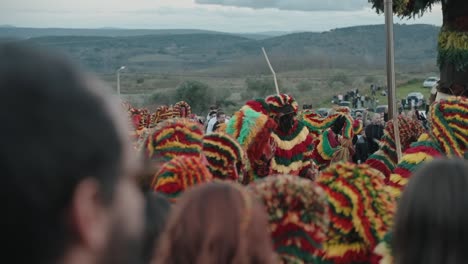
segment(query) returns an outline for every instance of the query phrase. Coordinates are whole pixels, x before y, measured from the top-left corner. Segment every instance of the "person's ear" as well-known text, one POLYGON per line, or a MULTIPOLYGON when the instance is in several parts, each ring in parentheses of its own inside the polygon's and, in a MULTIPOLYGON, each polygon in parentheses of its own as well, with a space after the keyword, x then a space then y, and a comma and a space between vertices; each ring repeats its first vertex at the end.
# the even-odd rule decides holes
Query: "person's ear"
POLYGON ((73 229, 77 237, 78 243, 92 251, 97 252, 103 250, 106 246, 110 221, 109 210, 104 206, 104 202, 100 193, 99 184, 96 180, 89 178, 79 183, 74 192, 70 209, 70 216, 73 229))

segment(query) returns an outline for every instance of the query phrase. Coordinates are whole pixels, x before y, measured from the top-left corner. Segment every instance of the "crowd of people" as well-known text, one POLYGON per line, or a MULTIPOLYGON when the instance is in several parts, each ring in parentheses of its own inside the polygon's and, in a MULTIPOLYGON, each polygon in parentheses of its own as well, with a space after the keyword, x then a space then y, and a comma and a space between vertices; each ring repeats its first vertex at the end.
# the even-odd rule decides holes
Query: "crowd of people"
POLYGON ((155 264, 268 263, 394 263, 398 264, 433 263, 464 263, 468 257, 465 247, 468 243, 467 213, 468 165, 465 160, 468 143, 468 98, 449 96, 430 105, 428 128, 424 127, 417 118, 401 115, 395 120, 384 121, 380 116, 372 117, 371 124, 365 124, 366 118, 352 117, 348 108, 337 107, 325 118, 310 109, 301 112, 293 95, 279 94, 248 101, 227 120, 224 111, 212 108, 204 125, 187 115, 188 105, 169 118, 161 118, 123 103, 107 89, 106 85, 60 56, 40 49, 14 44, 2 44, 0 48, 0 120, 2 124, 0 156, 3 183, 1 194, 7 208, 3 218, 5 257, 15 263, 151 263, 155 264), (398 158, 394 127, 398 125, 403 156, 398 158))
POLYGON ((375 99, 375 93, 376 89, 377 89, 375 85, 371 85, 370 89, 372 93, 372 97, 367 94, 361 94, 358 88, 354 89, 348 91, 343 94, 342 93, 336 94, 333 96, 332 101, 333 104, 339 104, 343 102, 349 102, 351 107, 354 108, 369 108, 373 107, 375 99))

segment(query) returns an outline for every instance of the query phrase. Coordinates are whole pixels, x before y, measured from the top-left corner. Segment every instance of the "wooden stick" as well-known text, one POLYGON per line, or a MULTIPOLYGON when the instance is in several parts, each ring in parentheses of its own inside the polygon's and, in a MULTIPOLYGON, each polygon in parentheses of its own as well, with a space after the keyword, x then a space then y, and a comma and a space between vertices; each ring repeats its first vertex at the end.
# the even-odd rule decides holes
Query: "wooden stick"
POLYGON ((277 95, 280 95, 277 79, 276 74, 270 62, 267 54, 263 46, 262 49, 262 50, 269 67, 273 75, 274 79, 275 86, 277 95))

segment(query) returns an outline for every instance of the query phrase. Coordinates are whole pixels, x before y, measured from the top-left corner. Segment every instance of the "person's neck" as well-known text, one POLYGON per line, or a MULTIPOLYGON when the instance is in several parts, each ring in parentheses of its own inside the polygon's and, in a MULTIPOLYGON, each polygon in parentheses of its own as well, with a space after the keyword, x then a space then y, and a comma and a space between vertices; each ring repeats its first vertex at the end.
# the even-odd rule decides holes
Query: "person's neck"
POLYGON ((89 250, 84 248, 84 247, 79 246, 75 246, 67 251, 63 258, 57 263, 68 264, 80 264, 85 263, 90 264, 97 263, 97 259, 95 254, 89 250))

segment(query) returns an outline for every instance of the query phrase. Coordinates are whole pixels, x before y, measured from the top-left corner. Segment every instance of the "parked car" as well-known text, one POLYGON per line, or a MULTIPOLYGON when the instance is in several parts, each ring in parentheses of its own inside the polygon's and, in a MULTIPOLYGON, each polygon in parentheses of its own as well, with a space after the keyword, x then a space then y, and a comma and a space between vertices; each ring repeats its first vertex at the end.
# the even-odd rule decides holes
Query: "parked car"
POLYGON ((338 103, 339 106, 343 106, 351 108, 351 102, 347 101, 342 101, 338 103))
POLYGON ((414 106, 418 108, 421 107, 423 107, 425 104, 424 96, 422 93, 418 92, 411 92, 413 93, 409 93, 406 99, 407 101, 406 106, 407 106, 406 108, 410 109, 412 106, 412 101, 414 101, 414 106))
POLYGON ((382 115, 386 112, 387 109, 388 111, 388 105, 380 105, 375 108, 375 113, 378 113, 382 115))
POLYGON ((317 113, 323 117, 327 117, 329 115, 330 109, 331 108, 320 108, 316 110, 316 114, 317 113))
POLYGON ((425 80, 424 79, 423 86, 425 88, 431 88, 435 85, 436 85, 439 80, 439 78, 435 77, 430 77, 425 80))
POLYGON ((365 112, 368 110, 364 108, 359 108, 357 109, 352 109, 351 112, 351 116, 354 118, 356 118, 357 115, 361 115, 361 117, 364 113, 365 112))

